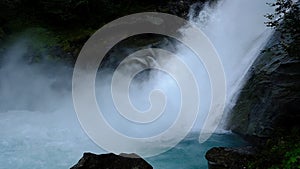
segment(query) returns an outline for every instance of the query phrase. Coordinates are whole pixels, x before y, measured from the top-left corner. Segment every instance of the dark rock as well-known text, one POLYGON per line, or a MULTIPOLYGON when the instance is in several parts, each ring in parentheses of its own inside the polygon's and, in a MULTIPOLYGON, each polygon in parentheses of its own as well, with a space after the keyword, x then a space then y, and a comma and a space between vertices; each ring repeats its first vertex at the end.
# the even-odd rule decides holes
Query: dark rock
POLYGON ((295 127, 299 127, 300 116, 299 112, 300 108, 300 36, 296 36, 288 41, 288 48, 281 48, 277 45, 283 42, 283 37, 289 37, 282 31, 280 26, 266 46, 266 51, 261 53, 250 69, 249 78, 242 90, 232 111, 228 128, 234 132, 246 137, 259 138, 264 138, 270 136, 279 129, 283 129, 288 132, 295 127))
POLYGON ((295 168, 299 166, 297 160, 298 158, 297 151, 299 141, 300 121, 300 60, 300 20, 299 16, 300 12, 300 2, 298 2, 298 10, 290 10, 291 13, 284 15, 289 17, 284 20, 280 24, 266 46, 264 51, 259 55, 248 73, 249 76, 245 85, 240 92, 236 103, 231 112, 228 125, 228 129, 244 137, 248 141, 254 144, 257 150, 250 149, 250 151, 244 149, 220 148, 213 148, 207 152, 206 157, 209 162, 209 169, 238 169, 251 167, 252 168, 295 168), (293 162, 286 164, 291 158, 293 162), (289 32, 298 32, 293 34, 289 32))
POLYGON ((90 153, 84 153, 83 157, 80 159, 78 163, 71 168, 72 169, 152 169, 154 168, 143 159, 142 158, 135 154, 124 154, 116 155, 112 153, 108 154, 104 154, 98 155, 90 153))
POLYGON ((0 41, 3 40, 4 36, 5 38, 5 33, 3 29, 0 27, 0 41))
POLYGON ((208 161, 208 163, 209 169, 241 169, 246 168, 248 160, 254 157, 255 153, 256 150, 252 147, 233 148, 217 147, 216 147, 211 149, 207 152, 205 156, 208 161))

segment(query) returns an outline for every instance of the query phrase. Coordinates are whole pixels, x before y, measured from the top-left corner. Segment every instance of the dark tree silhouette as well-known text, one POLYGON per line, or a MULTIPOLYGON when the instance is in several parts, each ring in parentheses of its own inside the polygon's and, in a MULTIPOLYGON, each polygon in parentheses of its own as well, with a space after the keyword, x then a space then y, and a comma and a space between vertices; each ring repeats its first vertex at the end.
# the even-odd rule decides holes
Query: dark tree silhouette
POLYGON ((271 13, 265 15, 265 16, 268 20, 266 23, 267 26, 276 29, 280 34, 281 41, 267 50, 271 50, 277 54, 281 54, 285 53, 291 55, 291 53, 296 54, 294 53, 299 53, 300 35, 300 2, 295 2, 292 0, 275 0, 277 1, 273 3, 269 3, 269 5, 275 8, 275 9, 274 13, 269 14, 271 13))

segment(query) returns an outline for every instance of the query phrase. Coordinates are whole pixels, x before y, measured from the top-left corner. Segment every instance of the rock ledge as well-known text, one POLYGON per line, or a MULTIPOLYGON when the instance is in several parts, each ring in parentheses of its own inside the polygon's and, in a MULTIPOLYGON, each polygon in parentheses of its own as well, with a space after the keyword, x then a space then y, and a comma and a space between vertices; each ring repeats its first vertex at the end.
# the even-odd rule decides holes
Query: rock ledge
POLYGON ((253 158, 255 154, 255 150, 253 147, 249 146, 247 147, 236 148, 216 147, 211 149, 207 152, 205 156, 208 161, 208 163, 209 169, 242 169, 246 168, 247 163, 249 159, 253 158))
POLYGON ((92 153, 84 153, 83 157, 79 160, 77 164, 72 167, 71 169, 153 169, 153 167, 143 159, 137 155, 135 154, 127 154, 121 153, 123 154, 117 155, 112 153, 106 154, 97 155, 92 153))

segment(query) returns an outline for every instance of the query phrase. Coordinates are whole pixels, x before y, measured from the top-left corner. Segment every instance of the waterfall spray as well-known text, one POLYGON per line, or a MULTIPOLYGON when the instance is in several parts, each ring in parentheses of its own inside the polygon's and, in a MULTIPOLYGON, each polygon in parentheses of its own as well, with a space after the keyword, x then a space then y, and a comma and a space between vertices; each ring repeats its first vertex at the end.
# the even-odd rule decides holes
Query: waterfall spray
MULTIPOLYGON (((72 163, 85 151, 91 151, 101 153, 106 152, 90 141, 81 128, 77 121, 72 102, 70 79, 72 75, 70 69, 63 66, 46 63, 38 64, 29 64, 23 59, 30 46, 21 39, 1 55, 0 76, 0 122, 1 132, 0 147, 3 151, 0 160, 1 164, 7 164, 6 168, 37 168, 43 164, 59 161, 53 168, 63 168, 72 163)), ((228 110, 234 105, 235 99, 244 82, 247 71, 272 32, 265 27, 263 15, 271 10, 263 0, 226 0, 218 2, 215 6, 206 5, 199 13, 192 9, 189 16, 190 20, 204 32, 214 46, 223 67, 226 79, 226 106, 228 110)), ((142 82, 133 79, 128 96, 135 107, 145 113, 151 105, 148 99, 153 89, 159 89, 166 94, 164 112, 158 119, 159 124, 147 126, 143 123, 138 126, 134 123, 115 114, 116 110, 113 104, 110 85, 112 79, 107 76, 106 71, 99 70, 99 74, 104 74, 95 80, 97 103, 104 111, 103 115, 116 131, 128 137, 143 138, 160 134, 170 127, 177 119, 180 106, 180 90, 174 79, 163 72, 156 70, 150 72, 149 79, 142 82)), ((193 119, 194 115, 189 116, 187 111, 187 122, 183 121, 177 129, 184 129, 188 132, 191 128, 189 122, 195 122, 191 131, 204 133, 213 131, 207 130, 207 126, 212 125, 214 129, 222 117, 226 124, 226 116, 220 117, 219 109, 208 114, 212 98, 214 98, 209 74, 203 62, 198 58, 196 53, 181 42, 189 28, 182 25, 177 29, 182 37, 175 45, 174 53, 189 69, 194 74, 200 97, 198 104, 200 109, 197 118, 193 119)), ((132 72, 138 69, 148 67, 158 67, 174 69, 178 73, 182 73, 173 57, 155 58, 156 52, 147 52, 145 58, 134 57, 124 61, 118 72, 125 70, 132 72)), ((160 145, 162 149, 167 150, 172 139, 164 137, 155 143, 160 145)), ((147 143, 149 147, 143 150, 147 154, 151 154, 153 144, 147 143)), ((196 39, 190 38, 192 44, 196 47, 202 45, 196 39)), ((199 141, 205 141, 209 137, 203 136, 199 141)), ((160 20, 155 20, 154 24, 160 24, 160 20)), ((128 148, 137 149, 134 145, 128 148)), ((205 54, 205 49, 199 53, 205 54)), ((154 104, 160 106, 161 102, 156 103, 154 104)), ((145 19, 154 21, 149 17, 145 19)), ((90 110, 87 106, 86 113, 90 110)), ((213 106, 213 111, 217 108, 213 106)))

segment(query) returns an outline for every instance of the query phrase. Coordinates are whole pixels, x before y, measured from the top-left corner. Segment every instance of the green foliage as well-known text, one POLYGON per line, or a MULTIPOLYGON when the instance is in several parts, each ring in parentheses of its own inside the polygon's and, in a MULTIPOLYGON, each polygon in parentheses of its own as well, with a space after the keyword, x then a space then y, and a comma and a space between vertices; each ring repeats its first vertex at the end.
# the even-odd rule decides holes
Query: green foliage
POLYGON ((289 169, 300 169, 300 147, 298 146, 299 147, 295 147, 297 148, 291 151, 286 153, 285 155, 285 159, 283 160, 283 164, 284 168, 289 169))
MULTIPOLYGON (((278 124, 274 131, 273 135, 262 145, 258 147, 259 151, 255 159, 250 161, 247 168, 254 169, 300 169, 300 134, 299 121, 296 121, 297 124, 294 124, 292 120, 291 121, 287 121, 289 114, 290 113, 292 118, 297 118, 297 115, 291 114, 295 112, 291 112, 285 112, 285 118, 282 119, 286 121, 281 121, 282 124, 278 124), (294 128, 291 130, 289 129, 294 128)), ((300 2, 295 2, 292 0, 277 0, 273 3, 269 3, 270 6, 274 7, 274 13, 265 15, 269 20, 266 24, 267 26, 275 29, 275 38, 280 41, 264 51, 272 55, 272 57, 282 57, 291 58, 291 60, 295 60, 299 59, 300 51, 300 2)), ((286 107, 287 111, 290 108, 286 107)))
MULTIPOLYGON (((65 53, 72 56, 74 60, 75 60, 82 46, 91 35, 93 33, 103 25, 119 17, 133 13, 145 11, 154 11, 158 7, 154 5, 162 2, 159 0, 152 2, 144 1, 122 0, 10 0, 0 0, 0 43, 6 39, 14 39, 10 36, 18 36, 26 30, 25 34, 30 34, 31 38, 35 39, 30 42, 32 50, 38 55, 41 53, 50 53, 44 51, 55 50, 63 50, 57 53, 65 53)), ((50 54, 49 58, 55 58, 55 54, 50 54)))
POLYGON ((167 3, 169 1, 154 0, 156 1, 145 1, 123 0, 10 0, 0 0, 0 27, 2 22, 9 22, 13 18, 21 18, 29 21, 36 20, 46 24, 47 25, 52 25, 55 27, 59 26, 66 27, 82 27, 91 26, 99 28, 103 24, 111 21, 119 17, 130 14, 139 12, 152 11, 156 11, 159 5, 167 3))
POLYGON ((298 2, 293 2, 293 0, 275 0, 277 1, 273 3, 269 3, 269 5, 275 8, 275 9, 274 13, 270 14, 270 13, 265 15, 265 16, 269 21, 265 23, 269 27, 276 29, 279 34, 281 39, 280 43, 276 44, 270 48, 265 51, 272 51, 277 55, 281 55, 286 54, 290 55, 291 53, 295 53, 294 50, 299 47, 297 45, 295 48, 294 42, 299 43, 300 37, 300 3, 298 2))
POLYGON ((264 16, 270 20, 266 22, 267 26, 272 27, 278 27, 280 23, 284 18, 284 16, 288 14, 291 9, 294 5, 293 4, 293 0, 276 0, 276 2, 272 3, 266 3, 273 7, 275 7, 275 9, 274 13, 270 14, 269 13, 264 16))
MULTIPOLYGON (((51 52, 50 50, 52 47, 57 45, 59 40, 56 36, 55 37, 53 32, 44 28, 40 27, 32 27, 34 28, 30 28, 25 31, 20 33, 22 38, 26 40, 26 44, 28 44, 28 54, 30 58, 29 60, 33 63, 42 61, 42 59, 56 60, 60 59, 57 57, 51 56, 51 52)), ((20 37, 17 33, 16 38, 20 38, 20 37)))
POLYGON ((32 27, 22 31, 9 35, 1 46, 0 52, 6 48, 7 48, 17 41, 22 40, 28 45, 28 58, 29 62, 37 62, 41 61, 45 59, 49 60, 54 61, 62 60, 71 63, 75 61, 76 57, 85 41, 86 41, 95 30, 89 29, 81 29, 81 28, 70 30, 57 30, 40 27, 32 27))
POLYGON ((259 148, 260 150, 254 160, 250 161, 248 165, 248 169, 300 169, 300 143, 299 128, 295 128, 291 133, 285 133, 283 129, 271 138, 266 141, 266 143, 259 148))

